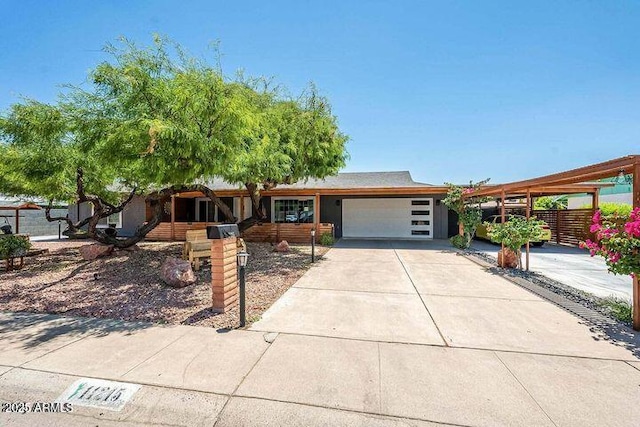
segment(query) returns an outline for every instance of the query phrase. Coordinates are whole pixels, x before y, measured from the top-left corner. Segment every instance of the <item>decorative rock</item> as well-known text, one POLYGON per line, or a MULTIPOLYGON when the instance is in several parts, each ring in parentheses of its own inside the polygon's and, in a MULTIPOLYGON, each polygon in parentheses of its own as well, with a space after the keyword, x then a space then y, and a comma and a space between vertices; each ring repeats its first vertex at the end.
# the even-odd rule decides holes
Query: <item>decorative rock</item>
POLYGON ((503 250, 498 251, 498 265, 504 268, 516 268, 518 265, 518 261, 516 253, 509 249, 505 247, 503 255, 503 250))
POLYGON ((141 250, 141 249, 136 243, 135 245, 121 249, 124 251, 131 252, 136 252, 141 250))
POLYGON ((161 268, 161 279, 168 285, 175 288, 182 288, 194 283, 196 278, 189 261, 179 259, 172 257, 167 257, 161 268))
POLYGON ((113 249, 113 245, 105 245, 96 243, 82 246, 78 249, 83 259, 88 260, 94 260, 100 257, 108 256, 112 253, 113 249))
POLYGON ((275 246, 275 251, 280 252, 289 252, 290 250, 290 248, 288 242, 285 240, 283 240, 275 246))

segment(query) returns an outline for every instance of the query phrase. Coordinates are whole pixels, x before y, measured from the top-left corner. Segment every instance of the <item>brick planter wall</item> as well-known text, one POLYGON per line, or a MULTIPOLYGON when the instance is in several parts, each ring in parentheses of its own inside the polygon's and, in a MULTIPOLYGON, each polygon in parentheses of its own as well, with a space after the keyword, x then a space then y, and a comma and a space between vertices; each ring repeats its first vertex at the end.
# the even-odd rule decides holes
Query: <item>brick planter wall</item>
POLYGON ((238 302, 237 250, 237 237, 229 237, 229 238, 213 240, 211 251, 211 268, 212 284, 213 308, 215 312, 223 313, 227 311, 238 302))

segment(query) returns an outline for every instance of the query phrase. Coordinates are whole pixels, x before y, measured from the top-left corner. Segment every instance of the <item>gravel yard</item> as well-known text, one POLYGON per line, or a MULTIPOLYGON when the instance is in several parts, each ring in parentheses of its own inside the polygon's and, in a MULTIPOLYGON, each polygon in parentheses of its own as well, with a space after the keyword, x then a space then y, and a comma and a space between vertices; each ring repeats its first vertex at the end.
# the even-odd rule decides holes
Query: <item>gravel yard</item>
MULTIPOLYGON (((91 242, 76 241, 35 242, 33 247, 49 249, 49 253, 35 258, 27 258, 23 269, 9 272, 0 271, 0 310, 50 313, 174 324, 183 324, 224 328, 237 328, 239 317, 237 307, 225 314, 214 314, 211 309, 211 277, 209 263, 205 264, 196 274, 198 278, 196 284, 180 289, 174 289, 163 284, 159 275, 161 265, 167 256, 180 257, 182 243, 163 243, 147 242, 139 244, 140 251, 115 251, 111 256, 93 261, 85 261, 79 256, 78 247, 91 242)), ((274 252, 270 243, 247 243, 250 259, 247 268, 247 324, 257 321, 265 310, 273 304, 310 266, 310 246, 293 244, 289 253, 274 252)), ((316 246, 316 255, 323 255, 329 248, 316 246)))

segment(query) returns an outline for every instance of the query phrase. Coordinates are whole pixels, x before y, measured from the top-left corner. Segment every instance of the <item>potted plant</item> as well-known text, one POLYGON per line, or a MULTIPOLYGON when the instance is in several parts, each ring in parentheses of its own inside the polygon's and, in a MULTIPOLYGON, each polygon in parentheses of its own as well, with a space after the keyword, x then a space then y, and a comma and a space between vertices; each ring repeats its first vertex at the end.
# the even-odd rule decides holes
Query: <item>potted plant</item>
MULTIPOLYGON (((515 254, 518 268, 522 269, 521 248, 529 242, 542 240, 543 234, 543 228, 544 222, 536 219, 535 217, 527 218, 510 215, 505 223, 485 223, 488 231, 488 236, 493 242, 502 244, 515 254)), ((502 263, 499 257, 499 264, 504 267, 507 254, 502 253, 502 263)))

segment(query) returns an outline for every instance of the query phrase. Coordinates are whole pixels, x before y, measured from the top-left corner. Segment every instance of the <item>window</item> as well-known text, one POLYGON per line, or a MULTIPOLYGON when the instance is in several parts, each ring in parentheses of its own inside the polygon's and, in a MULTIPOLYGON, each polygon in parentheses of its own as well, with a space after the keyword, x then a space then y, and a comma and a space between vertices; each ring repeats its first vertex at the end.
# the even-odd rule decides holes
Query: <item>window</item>
POLYGON ((307 199, 272 199, 272 221, 275 223, 314 223, 314 202, 312 198, 307 199))
MULTIPOLYGON (((110 228, 108 227, 122 228, 122 210, 121 212, 113 214, 105 218, 99 220, 96 226, 98 228, 110 228)), ((91 212, 91 215, 93 215, 93 206, 91 212)))
POLYGON ((430 200, 412 200, 412 205, 415 206, 429 206, 430 204, 430 200))
POLYGON ((417 226, 426 226, 430 225, 430 221, 428 220, 412 220, 411 223, 412 225, 417 226))
POLYGON ((424 235, 428 236, 430 235, 430 231, 428 230, 412 230, 411 233, 413 235, 424 235))
POLYGON ((430 215, 430 211, 428 210, 412 210, 411 213, 411 215, 422 215, 426 216, 430 215))
POLYGON ((196 198, 196 211, 195 218, 196 222, 215 222, 215 215, 217 208, 210 199, 206 198, 196 198))

